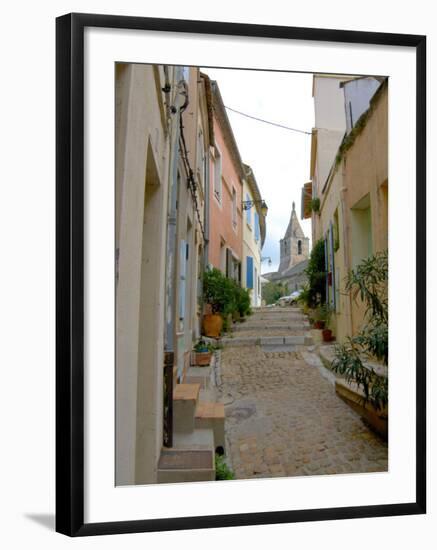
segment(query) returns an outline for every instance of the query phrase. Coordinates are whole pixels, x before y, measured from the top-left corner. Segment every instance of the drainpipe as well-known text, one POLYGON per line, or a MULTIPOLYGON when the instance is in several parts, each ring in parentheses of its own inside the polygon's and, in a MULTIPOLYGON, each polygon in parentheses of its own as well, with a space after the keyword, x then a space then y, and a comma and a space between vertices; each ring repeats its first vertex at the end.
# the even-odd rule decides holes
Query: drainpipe
MULTIPOLYGON (((179 120, 180 112, 186 107, 188 100, 185 85, 182 90, 179 84, 173 96, 174 104, 171 103, 171 97, 170 93, 171 87, 169 80, 168 67, 164 66, 165 82, 164 90, 166 99, 168 116, 171 117, 170 122, 169 186, 168 194, 167 233, 166 253, 165 310, 164 355, 165 359, 164 366, 164 447, 172 447, 173 440, 173 371, 175 356, 175 317, 174 312, 176 297, 176 266, 177 252, 176 248, 177 226, 177 215, 179 148, 180 128, 179 120)), ((180 82, 182 77, 182 68, 175 69, 175 80, 180 82)))
MULTIPOLYGON (((166 304, 165 317, 166 321, 165 342, 165 347, 166 351, 174 351, 174 311, 176 287, 176 260, 177 256, 176 243, 177 217, 178 179, 180 124, 179 123, 179 115, 185 109, 188 104, 188 98, 186 86, 182 82, 182 67, 175 67, 175 80, 180 81, 174 94, 174 104, 168 104, 168 109, 171 117, 170 146, 169 173, 169 191, 167 225, 167 245, 166 250, 167 254, 166 283, 166 304)), ((164 66, 164 72, 166 76, 166 90, 170 90, 170 84, 168 81, 168 67, 164 66)), ((167 101, 171 101, 170 94, 167 101)))
MULTIPOLYGON (((347 210, 346 199, 347 187, 342 187, 340 190, 341 208, 342 210, 343 226, 344 260, 347 274, 351 270, 350 251, 350 235, 349 218, 347 215, 347 210)), ((350 292, 349 292, 345 301, 346 307, 346 316, 349 335, 352 336, 352 297, 350 292)), ((344 183, 344 172, 343 170, 342 179, 344 183)))
POLYGON ((206 240, 204 244, 204 269, 206 270, 208 266, 209 262, 209 247, 210 225, 210 165, 210 158, 209 145, 208 148, 208 152, 206 160, 206 171, 205 192, 204 215, 204 224, 205 238, 206 240))

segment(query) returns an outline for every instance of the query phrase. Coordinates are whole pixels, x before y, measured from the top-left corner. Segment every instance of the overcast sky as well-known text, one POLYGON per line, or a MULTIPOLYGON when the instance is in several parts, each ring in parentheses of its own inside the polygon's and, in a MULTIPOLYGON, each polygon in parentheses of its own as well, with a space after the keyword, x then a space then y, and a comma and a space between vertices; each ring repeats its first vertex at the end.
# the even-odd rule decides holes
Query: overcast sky
MULTIPOLYGON (((279 264, 279 239, 284 236, 289 220, 294 200, 299 220, 301 213, 301 189, 303 184, 309 180, 311 136, 279 128, 246 118, 227 110, 228 115, 239 149, 243 161, 252 167, 261 193, 269 208, 266 223, 267 233, 262 255, 272 257, 272 266, 263 261, 262 272, 276 271, 279 264)), ((312 93, 312 75, 307 74, 225 69, 202 69, 211 79, 217 80, 225 106, 274 122, 310 132, 314 124, 314 111, 312 93)), ((300 220, 305 236, 311 237, 311 227, 310 220, 300 220)))

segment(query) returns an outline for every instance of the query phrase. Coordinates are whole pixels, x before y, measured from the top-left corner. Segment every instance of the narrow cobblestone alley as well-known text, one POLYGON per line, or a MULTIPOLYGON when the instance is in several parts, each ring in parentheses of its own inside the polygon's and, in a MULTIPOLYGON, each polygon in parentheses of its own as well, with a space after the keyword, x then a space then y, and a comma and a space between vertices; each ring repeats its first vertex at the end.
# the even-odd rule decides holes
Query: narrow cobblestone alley
POLYGON ((323 367, 313 349, 307 321, 297 308, 264 308, 256 312, 244 323, 239 326, 231 338, 224 339, 224 348, 221 353, 219 395, 225 406, 225 425, 228 457, 237 479, 261 477, 291 476, 348 473, 386 471, 388 466, 388 445, 366 427, 358 415, 335 394, 332 372, 323 367))

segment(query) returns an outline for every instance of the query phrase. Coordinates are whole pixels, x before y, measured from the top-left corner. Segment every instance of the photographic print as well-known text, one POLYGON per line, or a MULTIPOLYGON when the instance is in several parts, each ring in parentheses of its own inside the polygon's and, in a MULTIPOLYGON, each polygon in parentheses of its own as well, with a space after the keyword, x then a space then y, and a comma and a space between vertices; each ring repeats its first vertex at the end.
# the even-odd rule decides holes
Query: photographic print
POLYGON ((425 316, 425 180, 426 36, 291 27, 69 13, 57 19, 57 233, 56 530, 74 536, 420 514, 426 511, 425 316), (389 177, 396 190, 389 193, 389 177))
POLYGON ((116 428, 116 485, 243 480, 280 477, 359 474, 388 471, 388 97, 389 79, 384 76, 288 72, 132 63, 115 64, 115 158, 116 428))

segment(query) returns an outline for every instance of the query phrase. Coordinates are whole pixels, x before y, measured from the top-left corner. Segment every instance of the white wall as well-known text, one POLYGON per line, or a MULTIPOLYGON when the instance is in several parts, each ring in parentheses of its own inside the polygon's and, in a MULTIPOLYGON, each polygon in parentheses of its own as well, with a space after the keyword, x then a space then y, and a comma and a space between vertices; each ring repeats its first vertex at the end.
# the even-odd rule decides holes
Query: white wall
MULTIPOLYGON (((422 516, 295 524, 118 536, 71 540, 53 532, 54 494, 54 154, 54 16, 71 11, 195 19, 224 20, 270 24, 408 33, 429 34, 429 98, 437 92, 437 32, 429 1, 417 0, 412 9, 400 10, 398 2, 370 0, 357 19, 347 0, 329 3, 318 0, 305 4, 284 3, 278 0, 254 5, 249 12, 246 4, 223 0, 218 13, 212 4, 193 2, 146 3, 135 0, 99 2, 95 0, 60 0, 56 3, 8 2, 3 9, 4 26, 2 30, 3 76, 8 75, 7 82, 1 89, 2 121, 2 194, 0 222, 3 238, 2 257, 8 259, 0 273, 2 294, 1 340, 2 394, 0 401, 0 417, 2 421, 2 451, 0 458, 3 475, 0 500, 2 525, 1 540, 4 547, 12 550, 29 547, 61 550, 65 548, 85 549, 140 548, 216 549, 246 547, 261 549, 274 545, 299 548, 348 549, 367 550, 376 539, 379 547, 401 550, 413 548, 432 549, 435 545, 437 526, 437 479, 434 465, 437 461, 436 400, 429 400, 429 419, 435 421, 429 433, 429 515, 422 516)), ((436 181, 437 162, 432 153, 437 147, 435 124, 430 125, 428 182, 436 181)), ((437 392, 436 353, 430 346, 428 365, 430 396, 437 392)), ((437 265, 431 249, 434 241, 429 237, 429 281, 437 279, 437 265)), ((437 187, 429 185, 428 205, 437 204, 437 187)), ((429 312, 437 308, 436 292, 429 292, 429 312)), ((429 235, 437 233, 436 216, 430 217, 429 235)), ((435 103, 430 101, 428 106, 431 119, 435 121, 437 113, 435 103)))
POLYGON ((343 90, 339 85, 344 79, 340 78, 320 76, 316 76, 314 80, 314 88, 315 126, 317 129, 317 155, 316 159, 317 167, 317 183, 318 189, 316 195, 320 198, 321 192, 329 174, 334 159, 343 138, 346 127, 346 119, 344 105, 344 94, 343 90))

